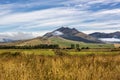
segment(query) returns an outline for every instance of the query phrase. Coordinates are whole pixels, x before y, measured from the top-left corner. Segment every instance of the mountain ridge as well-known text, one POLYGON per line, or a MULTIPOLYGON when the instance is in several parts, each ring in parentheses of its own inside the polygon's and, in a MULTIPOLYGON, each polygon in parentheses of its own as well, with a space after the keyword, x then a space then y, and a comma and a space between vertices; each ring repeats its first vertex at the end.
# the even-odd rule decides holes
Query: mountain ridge
POLYGON ((43 38, 49 38, 54 36, 58 36, 69 40, 78 41, 88 43, 101 43, 101 41, 96 38, 95 38, 84 33, 79 31, 78 30, 74 28, 62 27, 60 28, 55 30, 51 32, 47 33, 44 35, 43 34, 43 38), (60 34, 57 34, 58 33, 60 34))
POLYGON ((97 32, 89 34, 91 36, 98 38, 120 38, 120 31, 115 31, 117 32, 109 33, 105 33, 97 32))
POLYGON ((67 44, 68 42, 71 43, 75 42, 79 43, 77 42, 82 43, 80 42, 85 43, 103 43, 101 41, 84 33, 81 32, 74 28, 62 27, 60 28, 59 28, 51 32, 46 33, 46 34, 41 37, 37 37, 32 39, 24 40, 20 40, 9 42, 0 43, 0 45, 13 45, 17 46, 32 45, 47 44, 52 44, 57 43, 53 41, 60 41, 58 43, 59 45, 62 41, 63 44, 64 40, 67 44), (55 40, 56 39, 58 40, 55 40))

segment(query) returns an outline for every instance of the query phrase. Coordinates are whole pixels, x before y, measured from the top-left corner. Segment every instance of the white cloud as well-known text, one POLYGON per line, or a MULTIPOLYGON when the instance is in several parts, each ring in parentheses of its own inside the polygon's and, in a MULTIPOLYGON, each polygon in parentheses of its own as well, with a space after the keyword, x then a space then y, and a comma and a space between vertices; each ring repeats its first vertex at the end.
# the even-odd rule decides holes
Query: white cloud
POLYGON ((4 10, 13 9, 17 9, 26 8, 30 8, 38 6, 43 6, 54 5, 58 5, 60 3, 57 3, 61 1, 59 0, 56 1, 56 0, 47 1, 43 0, 34 0, 32 1, 25 1, 22 3, 18 2, 20 1, 17 2, 17 1, 13 3, 1 4, 0 5, 0 10, 4 10), (51 3, 55 2, 54 3, 56 4, 49 4, 51 3))
MULTIPOLYGON (((120 13, 120 8, 114 9, 106 9, 102 10, 94 11, 89 10, 90 6, 95 4, 98 3, 104 4, 115 3, 114 5, 119 2, 120 2, 120 0, 82 0, 72 0, 60 1, 62 0, 55 1, 57 0, 50 1, 36 2, 33 0, 33 2, 29 3, 22 4, 20 3, 15 3, 3 5, 0 5, 0 26, 6 28, 6 33, 8 31, 7 28, 10 28, 10 26, 14 25, 17 27, 10 30, 13 31, 18 31, 23 30, 23 33, 14 33, 17 35, 30 35, 28 34, 24 32, 29 32, 27 33, 31 32, 28 30, 34 29, 38 29, 41 31, 45 29, 47 30, 52 27, 63 26, 77 27, 79 30, 84 31, 88 33, 98 31, 110 32, 114 32, 113 28, 115 28, 118 30, 120 30, 120 13), (14 10, 21 8, 28 8, 36 6, 34 5, 38 6, 43 5, 43 6, 50 5, 66 5, 64 6, 51 8, 40 10, 33 11, 27 12, 14 12, 14 10), (51 2, 55 2, 54 4, 50 4, 51 2), (88 21, 91 20, 91 22, 88 21), (82 28, 80 27, 83 26, 82 28), (84 26, 84 30, 83 28, 84 26), (61 3, 58 3, 59 2, 61 3)), ((1 34, 0 36, 4 35, 5 36, 9 34, 4 33, 5 34, 1 34)), ((42 32, 41 34, 39 33, 41 35, 44 33, 42 32)), ((12 31, 11 33, 10 31, 11 34, 13 35, 12 31)), ((30 36, 29 36, 30 38, 32 37, 30 36)), ((40 1, 42 0, 37 0, 40 1)), ((35 33, 34 30, 33 32, 35 33)), ((36 33, 35 35, 37 35, 36 33)), ((13 38, 15 38, 14 36, 13 38)))
POLYGON ((0 22, 1 25, 12 24, 17 23, 28 22, 32 21, 30 22, 37 20, 42 20, 40 21, 44 20, 56 18, 60 17, 64 17, 72 15, 74 15, 75 11, 71 9, 61 8, 54 8, 50 9, 42 10, 30 12, 22 13, 9 14, 9 15, 1 17, 0 22))
POLYGON ((99 11, 97 12, 85 11, 72 8, 65 8, 61 7, 63 8, 55 8, 43 10, 33 11, 34 12, 20 13, 10 14, 6 16, 1 17, 0 21, 0 25, 1 25, 5 26, 5 24, 7 28, 8 25, 16 24, 21 26, 16 29, 23 29, 23 30, 27 29, 38 28, 42 28, 51 26, 55 27, 56 26, 60 26, 64 25, 69 26, 73 25, 76 26, 85 26, 91 28, 91 29, 96 27, 97 28, 101 27, 102 28, 109 28, 107 29, 114 27, 119 27, 120 23, 119 22, 120 20, 112 20, 116 17, 113 16, 120 17, 118 14, 120 10, 119 9, 105 10, 99 11), (83 22, 87 20, 96 20, 92 22, 83 22), (110 25, 113 24, 115 25, 110 25), (107 18, 106 16, 107 14, 107 18))
POLYGON ((0 16, 4 16, 10 13, 12 11, 10 10, 6 10, 4 11, 0 10, 0 16))
POLYGON ((120 42, 120 39, 114 38, 100 38, 101 41, 108 42, 120 42))
POLYGON ((95 32, 108 33, 112 33, 117 31, 115 30, 89 30, 85 31, 82 31, 87 34, 91 34, 91 33, 95 32))
POLYGON ((120 9, 119 8, 117 9, 105 10, 100 11, 95 13, 96 17, 98 14, 98 16, 109 15, 110 14, 115 15, 120 13, 120 9))
POLYGON ((34 38, 39 37, 46 33, 47 32, 49 31, 41 31, 39 32, 6 32, 0 33, 0 41, 2 41, 4 39, 19 40, 31 39, 34 38))

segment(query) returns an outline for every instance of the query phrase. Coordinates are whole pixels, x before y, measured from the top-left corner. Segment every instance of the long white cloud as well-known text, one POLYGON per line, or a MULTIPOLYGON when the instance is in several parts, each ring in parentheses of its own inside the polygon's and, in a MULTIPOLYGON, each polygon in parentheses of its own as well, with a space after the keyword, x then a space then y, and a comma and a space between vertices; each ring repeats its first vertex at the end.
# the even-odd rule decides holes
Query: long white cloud
MULTIPOLYGON (((109 10, 97 12, 96 13, 90 12, 86 13, 85 11, 81 11, 77 10, 69 9, 66 10, 66 8, 54 8, 56 9, 52 8, 54 9, 49 9, 45 10, 32 12, 26 13, 13 14, 5 16, 5 17, 3 16, 0 20, 0 25, 7 25, 18 24, 25 27, 29 29, 29 28, 33 27, 31 28, 41 27, 48 26, 67 25, 76 23, 77 25, 78 23, 82 26, 83 23, 81 22, 83 21, 91 19, 99 20, 100 19, 105 19, 105 15, 108 15, 110 19, 111 17, 111 19, 114 18, 109 16, 109 13, 111 16, 111 14, 113 15, 118 14, 120 10, 118 9, 109 10), (25 25, 30 23, 32 25, 30 25, 26 26, 28 25, 25 25), (58 12, 61 11, 61 13, 58 12), (88 14, 91 13, 91 15, 88 14), (56 14, 57 13, 59 14, 56 14)), ((111 20, 106 20, 106 23, 105 21, 100 23, 99 21, 94 23, 95 22, 91 23, 86 23, 85 22, 84 27, 85 25, 89 27, 91 26, 96 27, 102 24, 107 24, 114 23, 109 21, 111 20)), ((116 20, 113 21, 116 22, 116 20)))
POLYGON ((4 39, 17 40, 22 40, 29 39, 37 37, 39 37, 49 31, 41 31, 39 32, 6 32, 0 33, 0 42, 4 41, 2 40, 4 39))
MULTIPOLYGON (((7 29, 9 27, 13 25, 14 25, 18 26, 14 29, 12 30, 15 31, 24 30, 23 33, 26 29, 28 32, 30 28, 31 29, 36 28, 34 29, 41 28, 49 27, 54 26, 52 27, 58 26, 62 26, 62 25, 74 27, 75 25, 79 30, 81 25, 87 29, 82 31, 88 32, 89 32, 89 29, 94 32, 95 31, 90 29, 96 29, 99 31, 102 31, 97 29, 101 29, 105 32, 107 31, 111 32, 112 28, 116 27, 119 31, 120 22, 119 24, 120 18, 119 12, 120 14, 120 8, 108 10, 107 9, 103 10, 97 11, 96 12, 88 10, 88 8, 97 3, 99 3, 106 4, 115 2, 116 3, 120 2, 120 0, 84 0, 69 0, 65 1, 60 1, 60 3, 55 2, 55 4, 64 5, 64 6, 54 8, 50 8, 46 9, 33 11, 29 12, 14 12, 14 7, 19 8, 32 7, 35 5, 41 5, 39 4, 45 5, 45 4, 49 5, 48 3, 53 1, 46 1, 40 4, 35 2, 35 3, 26 4, 26 5, 15 3, 13 4, 1 5, 3 8, 0 8, 1 13, 0 14, 1 19, 0 20, 0 27, 3 27, 7 29), (87 22, 87 21, 91 21, 92 22, 87 22), (70 5, 73 4, 75 5, 70 5), (107 30, 108 28, 109 30, 107 30), (16 6, 17 5, 19 6, 16 6), (4 12, 3 10, 4 9, 4 12), (87 30, 88 28, 88 31, 87 30)), ((39 33, 41 35, 43 35, 47 31, 39 33)), ((41 0, 37 0, 39 1, 41 0)))

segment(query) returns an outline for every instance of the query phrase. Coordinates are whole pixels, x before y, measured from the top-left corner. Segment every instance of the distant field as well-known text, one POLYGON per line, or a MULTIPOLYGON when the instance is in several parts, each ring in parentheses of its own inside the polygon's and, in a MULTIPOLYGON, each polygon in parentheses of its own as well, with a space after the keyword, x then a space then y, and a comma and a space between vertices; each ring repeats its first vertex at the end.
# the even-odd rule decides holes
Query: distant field
POLYGON ((54 55, 54 53, 52 49, 0 49, 0 54, 5 53, 9 53, 9 52, 14 54, 15 53, 17 52, 25 54, 29 54, 42 55, 54 55))
POLYGON ((52 49, 0 49, 0 54, 5 53, 14 53, 12 54, 17 53, 28 54, 43 55, 53 56, 57 54, 58 53, 60 53, 64 55, 64 54, 67 55, 65 54, 70 55, 84 55, 93 54, 97 55, 106 54, 120 54, 120 48, 115 48, 117 49, 111 48, 104 48, 96 49, 92 48, 94 49, 82 49, 79 51, 75 49, 70 49, 72 50, 66 49, 54 49, 56 50, 52 49))

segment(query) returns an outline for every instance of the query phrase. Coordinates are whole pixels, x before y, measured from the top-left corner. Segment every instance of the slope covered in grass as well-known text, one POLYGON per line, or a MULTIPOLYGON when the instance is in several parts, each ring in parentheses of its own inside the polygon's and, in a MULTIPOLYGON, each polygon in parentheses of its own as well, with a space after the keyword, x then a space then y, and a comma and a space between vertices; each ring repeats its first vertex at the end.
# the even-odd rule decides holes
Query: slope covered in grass
POLYGON ((70 47, 72 43, 73 44, 79 44, 81 48, 83 47, 96 48, 114 48, 114 45, 112 44, 104 44, 90 43, 86 43, 75 41, 69 40, 59 37, 52 37, 48 39, 52 42, 51 43, 55 44, 59 44, 61 48, 62 47, 70 47))

